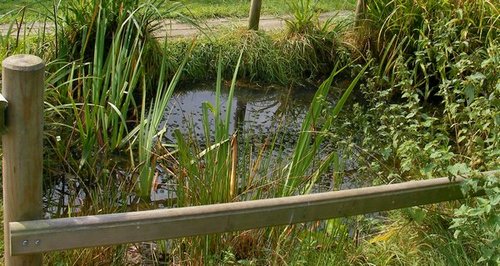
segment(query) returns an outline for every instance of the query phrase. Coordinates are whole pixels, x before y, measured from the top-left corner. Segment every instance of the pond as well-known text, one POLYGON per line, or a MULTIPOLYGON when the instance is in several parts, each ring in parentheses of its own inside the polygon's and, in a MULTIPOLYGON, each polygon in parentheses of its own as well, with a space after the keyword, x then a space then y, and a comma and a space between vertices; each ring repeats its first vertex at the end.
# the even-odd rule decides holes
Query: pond
MULTIPOLYGON (((248 158, 252 156, 256 156, 260 148, 271 138, 278 136, 274 149, 268 151, 270 164, 287 163, 294 150, 302 125, 315 94, 315 88, 289 88, 274 86, 263 86, 242 84, 236 87, 230 112, 229 135, 238 130, 239 149, 239 158, 248 158), (248 150, 248 145, 253 147, 248 150)), ((191 138, 198 142, 201 147, 206 144, 205 134, 203 130, 203 105, 209 104, 215 106, 216 98, 215 83, 200 83, 185 86, 174 92, 168 106, 165 111, 159 130, 166 128, 162 140, 164 144, 175 144, 174 130, 180 130, 184 139, 191 138)), ((73 212, 79 212, 79 207, 85 205, 84 202, 87 197, 83 190, 78 189, 77 195, 71 195, 68 186, 62 181, 51 189, 45 199, 47 201, 58 202, 57 207, 53 207, 46 213, 49 217, 53 214, 61 212, 60 208, 67 206, 73 206, 73 212)), ((157 189, 152 192, 151 199, 157 206, 162 207, 162 202, 169 201, 176 198, 176 181, 159 164, 156 169, 157 189)), ((228 112, 226 108, 229 96, 229 88, 225 85, 221 91, 220 101, 221 107, 221 117, 225 117, 228 112)), ((325 178, 318 185, 315 192, 332 190, 334 185, 329 178, 325 178)), ((352 175, 345 175, 339 187, 343 189, 356 187, 352 175)), ((357 167, 356 161, 350 160, 341 161, 345 171, 349 171, 357 167)), ((209 134, 215 133, 214 113, 208 113, 209 134)), ((330 152, 335 152, 330 144, 326 143, 322 156, 330 152)), ((127 205, 135 201, 135 195, 130 195, 127 205)), ((335 96, 328 96, 327 101, 333 105, 335 96)), ((209 143, 213 143, 214 136, 211 134, 209 143)), ((240 164, 246 164, 245 159, 240 159, 240 164)))
MULTIPOLYGON (((263 87, 259 86, 235 87, 234 96, 230 113, 229 134, 238 129, 239 133, 261 136, 273 135, 281 131, 298 134, 303 120, 315 93, 315 89, 294 89, 272 86, 263 87)), ((215 84, 205 83, 192 85, 174 93, 164 116, 164 121, 161 126, 166 128, 165 142, 175 143, 174 130, 178 129, 185 135, 191 134, 204 143, 205 135, 203 131, 203 104, 208 103, 215 107, 216 99, 215 84)), ((223 87, 220 100, 222 112, 220 117, 224 118, 227 114, 227 105, 229 94, 229 87, 223 87)), ((209 114, 208 119, 211 132, 215 132, 214 114, 209 114)))
MULTIPOLYGON (((285 160, 289 160, 294 150, 305 117, 316 92, 315 88, 288 88, 273 86, 236 86, 230 112, 229 135, 238 130, 239 148, 239 158, 246 158, 251 157, 254 161, 257 154, 244 154, 252 150, 257 151, 271 139, 278 135, 278 140, 273 150, 269 151, 270 163, 276 165, 285 160), (252 146, 249 150, 248 145, 252 146)), ((202 147, 206 142, 203 121, 203 104, 216 105, 215 83, 203 83, 186 87, 174 93, 168 107, 165 112, 163 121, 160 128, 165 128, 164 143, 176 143, 174 131, 179 130, 185 138, 194 138, 202 147)), ((151 199, 155 201, 175 198, 175 181, 168 178, 164 175, 158 175, 159 188, 153 194, 151 199)), ((225 117, 228 111, 226 107, 229 95, 229 87, 224 87, 221 92, 221 117, 225 117)), ((211 135, 215 131, 214 113, 210 113, 207 118, 211 135)), ((333 184, 323 182, 316 190, 316 192, 332 189, 333 184)), ((330 152, 334 152, 330 145, 326 144, 320 157, 330 152)), ((341 182, 343 188, 354 186, 347 178, 341 182)), ((352 161, 347 161, 343 163, 349 168, 354 168, 356 164, 352 161)), ((329 96, 326 100, 333 105, 335 97, 329 96)), ((210 135, 209 143, 213 143, 214 136, 210 135)), ((243 165, 247 162, 240 160, 243 165)))

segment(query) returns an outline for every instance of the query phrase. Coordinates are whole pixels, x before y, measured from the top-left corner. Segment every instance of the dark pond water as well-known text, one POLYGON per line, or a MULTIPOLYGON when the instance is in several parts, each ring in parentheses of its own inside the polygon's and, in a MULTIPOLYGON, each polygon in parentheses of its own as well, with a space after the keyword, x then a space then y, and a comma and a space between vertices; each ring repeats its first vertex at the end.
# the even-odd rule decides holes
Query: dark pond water
MULTIPOLYGON (((315 93, 313 89, 289 89, 281 87, 236 87, 230 113, 229 133, 233 132, 237 129, 245 134, 262 135, 273 135, 279 130, 297 134, 315 93)), ((215 107, 216 101, 215 84, 199 84, 175 92, 165 113, 164 120, 161 126, 165 126, 167 130, 164 141, 175 142, 173 131, 178 128, 183 134, 191 134, 201 141, 205 138, 203 131, 203 111, 202 104, 207 103, 215 107)), ((229 88, 224 88, 221 92, 221 117, 226 118, 229 93, 229 88)), ((215 130, 214 116, 211 112, 208 117, 211 133, 215 130)))

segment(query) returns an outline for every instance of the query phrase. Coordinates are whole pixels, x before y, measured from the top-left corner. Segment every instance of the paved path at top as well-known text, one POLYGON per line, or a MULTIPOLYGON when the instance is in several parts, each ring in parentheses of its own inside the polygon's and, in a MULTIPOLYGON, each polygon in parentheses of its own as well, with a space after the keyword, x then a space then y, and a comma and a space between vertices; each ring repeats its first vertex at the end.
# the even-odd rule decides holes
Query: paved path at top
MULTIPOLYGON (((230 18, 220 18, 218 19, 213 19, 205 20, 199 23, 199 27, 195 27, 194 25, 180 22, 176 20, 170 19, 165 20, 160 23, 161 27, 153 34, 157 37, 160 38, 167 36, 172 37, 181 37, 196 36, 202 31, 207 32, 216 31, 222 27, 228 27, 233 26, 240 27, 244 27, 248 25, 248 19, 230 18)), ((259 29, 266 31, 271 31, 285 28, 285 20, 292 18, 289 16, 278 17, 272 16, 261 16, 259 25, 259 29)), ((44 30, 49 33, 54 31, 54 25, 50 23, 46 24, 38 22, 24 23, 19 31, 20 36, 29 35, 36 35, 44 30)), ((351 11, 339 11, 335 12, 321 13, 320 20, 324 21, 332 17, 341 18, 345 18, 350 16, 354 13, 351 11)), ((14 36, 18 33, 18 28, 16 24, 12 25, 2 24, 0 27, 0 35, 6 35, 11 28, 11 35, 14 36)))

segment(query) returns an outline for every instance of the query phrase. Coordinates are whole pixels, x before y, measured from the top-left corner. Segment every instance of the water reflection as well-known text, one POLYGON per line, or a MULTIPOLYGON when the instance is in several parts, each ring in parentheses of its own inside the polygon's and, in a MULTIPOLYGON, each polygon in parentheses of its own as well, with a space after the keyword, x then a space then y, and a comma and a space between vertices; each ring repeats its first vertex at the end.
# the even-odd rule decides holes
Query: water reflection
MULTIPOLYGON (((277 133, 278 129, 297 133, 306 114, 308 107, 314 96, 314 90, 301 90, 271 87, 240 88, 236 87, 230 112, 229 131, 231 133, 238 129, 246 134, 252 134, 264 136, 277 133)), ((208 104, 215 109, 216 101, 215 84, 199 84, 195 87, 175 92, 165 113, 164 120, 160 127, 166 127, 165 142, 175 142, 174 130, 178 129, 186 135, 191 134, 203 143, 205 136, 203 128, 203 103, 208 104)), ((221 93, 221 110, 220 117, 225 119, 227 112, 229 90, 225 87, 221 93)), ((207 119, 210 133, 215 132, 215 121, 213 112, 207 119)))

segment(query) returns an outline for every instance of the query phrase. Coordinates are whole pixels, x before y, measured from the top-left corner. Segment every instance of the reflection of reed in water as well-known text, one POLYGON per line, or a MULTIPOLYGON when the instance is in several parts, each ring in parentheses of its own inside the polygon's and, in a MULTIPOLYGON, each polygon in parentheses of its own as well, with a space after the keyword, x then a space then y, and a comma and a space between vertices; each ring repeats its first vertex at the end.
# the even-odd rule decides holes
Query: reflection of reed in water
MULTIPOLYGON (((282 87, 277 88, 273 86, 265 87, 260 86, 256 88, 236 88, 231 111, 231 117, 229 125, 230 132, 239 131, 237 132, 253 135, 267 135, 282 132, 296 134, 300 128, 300 124, 303 119, 309 104, 314 94, 314 90, 284 88, 282 87)), ((189 134, 203 143, 206 134, 202 130, 202 103, 208 103, 214 105, 216 94, 210 84, 202 84, 192 89, 185 89, 175 92, 171 100, 171 104, 165 113, 163 125, 166 125, 167 131, 165 138, 167 142, 172 142, 176 139, 170 136, 175 129, 179 129, 184 134, 189 134)), ((228 100, 228 92, 223 89, 220 100, 222 104, 220 115, 225 116, 226 111, 224 102, 228 100)), ((209 113, 209 128, 214 129, 213 114, 209 113)))

